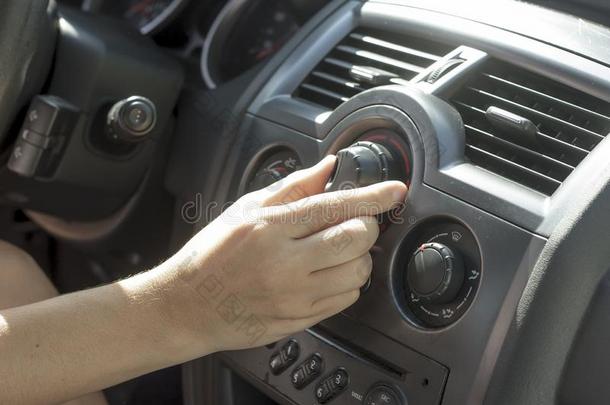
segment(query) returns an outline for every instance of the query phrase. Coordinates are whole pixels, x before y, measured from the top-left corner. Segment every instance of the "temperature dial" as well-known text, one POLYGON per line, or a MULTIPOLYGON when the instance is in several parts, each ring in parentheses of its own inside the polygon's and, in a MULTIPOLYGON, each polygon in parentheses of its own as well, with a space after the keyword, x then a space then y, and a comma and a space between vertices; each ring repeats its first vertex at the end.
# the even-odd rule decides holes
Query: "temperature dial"
POLYGON ((392 151, 383 144, 367 141, 361 141, 337 153, 337 163, 334 174, 326 187, 327 192, 365 187, 388 180, 407 180, 403 169, 404 163, 400 161, 398 154, 392 151))
POLYGON ((407 280, 412 292, 418 298, 434 304, 444 304, 453 301, 463 284, 464 276, 464 267, 462 258, 451 249, 443 244, 437 243, 428 243, 420 246, 413 255, 409 263, 407 271, 407 280))

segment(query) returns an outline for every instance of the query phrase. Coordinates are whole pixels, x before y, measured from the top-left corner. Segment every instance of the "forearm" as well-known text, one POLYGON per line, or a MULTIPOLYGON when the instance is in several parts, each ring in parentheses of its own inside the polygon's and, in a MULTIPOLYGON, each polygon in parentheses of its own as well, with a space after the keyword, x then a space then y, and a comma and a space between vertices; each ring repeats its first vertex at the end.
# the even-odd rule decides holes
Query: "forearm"
POLYGON ((57 403, 122 382, 140 375, 183 362, 208 352, 204 339, 197 341, 189 330, 179 308, 185 303, 176 302, 176 297, 187 301, 187 295, 168 291, 177 287, 164 270, 156 270, 110 285, 60 297, 36 304, 0 312, 0 403, 57 403))

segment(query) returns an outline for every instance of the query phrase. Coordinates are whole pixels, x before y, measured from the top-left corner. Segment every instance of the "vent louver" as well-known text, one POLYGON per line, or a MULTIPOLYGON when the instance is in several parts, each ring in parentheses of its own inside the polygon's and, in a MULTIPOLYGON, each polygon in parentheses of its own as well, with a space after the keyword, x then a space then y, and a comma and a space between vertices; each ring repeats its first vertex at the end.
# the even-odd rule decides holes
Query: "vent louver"
POLYGON ((498 61, 493 61, 486 64, 451 100, 463 117, 466 133, 466 155, 474 164, 550 196, 586 156, 610 131, 610 104, 604 101, 544 77, 498 61), (497 110, 514 122, 514 117, 526 121, 532 129, 530 133, 515 126, 502 126, 489 115, 497 110))
POLYGON ((334 109, 348 99, 365 90, 386 84, 397 83, 411 80, 454 48, 431 41, 414 37, 406 37, 379 31, 357 30, 348 35, 343 41, 332 50, 297 89, 295 96, 328 109, 334 109))

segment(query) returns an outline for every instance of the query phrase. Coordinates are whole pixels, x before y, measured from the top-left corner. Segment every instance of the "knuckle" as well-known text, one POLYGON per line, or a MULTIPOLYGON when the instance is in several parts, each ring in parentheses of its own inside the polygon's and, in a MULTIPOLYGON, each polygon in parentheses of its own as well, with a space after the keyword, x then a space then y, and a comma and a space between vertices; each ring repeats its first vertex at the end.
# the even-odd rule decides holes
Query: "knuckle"
POLYGON ((352 222, 352 225, 348 231, 353 239, 355 239, 354 248, 357 253, 362 253, 368 251, 375 243, 379 235, 379 226, 376 221, 372 220, 359 219, 352 222))
POLYGON ((331 250, 332 252, 339 253, 347 248, 351 245, 353 245, 354 240, 354 236, 353 231, 344 226, 338 226, 325 231, 322 236, 322 241, 327 250, 331 250))
POLYGON ((372 220, 366 222, 367 229, 367 233, 369 249, 374 245, 378 238, 380 233, 380 229, 378 221, 373 218, 372 220))
POLYGON ((371 255, 368 253, 359 258, 356 267, 355 273, 357 281, 359 287, 365 284, 368 280, 371 275, 373 264, 371 255))
POLYGON ((245 239, 249 237, 253 234, 258 231, 257 221, 251 220, 245 220, 241 222, 234 228, 232 236, 237 239, 245 239))
POLYGON ((346 197, 341 193, 333 193, 322 196, 324 197, 320 200, 317 208, 326 219, 331 222, 341 215, 341 212, 345 203, 346 197))
POLYGON ((358 301, 360 297, 360 291, 359 289, 351 291, 347 294, 346 299, 346 304, 344 309, 349 307, 358 301))

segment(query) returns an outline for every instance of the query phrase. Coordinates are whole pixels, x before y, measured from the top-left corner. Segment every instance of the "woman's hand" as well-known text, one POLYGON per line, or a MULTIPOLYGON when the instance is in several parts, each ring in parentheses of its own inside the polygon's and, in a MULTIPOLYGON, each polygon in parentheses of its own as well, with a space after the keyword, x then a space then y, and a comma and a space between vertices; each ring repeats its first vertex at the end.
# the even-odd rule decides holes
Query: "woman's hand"
POLYGON ((335 157, 329 157, 314 167, 296 173, 268 188, 245 196, 197 235, 163 267, 169 267, 178 288, 171 288, 173 294, 178 294, 182 302, 190 303, 185 319, 198 341, 205 342, 208 351, 232 350, 264 345, 305 329, 350 307, 359 297, 360 289, 370 277, 372 262, 369 252, 379 234, 377 215, 393 208, 405 200, 406 186, 399 182, 388 182, 360 189, 324 194, 324 189, 334 166, 335 157))
POLYGON ((345 309, 358 299, 360 289, 371 273, 371 259, 368 252, 377 238, 379 231, 375 215, 388 210, 405 199, 406 187, 397 181, 352 191, 322 194, 334 164, 334 158, 328 158, 312 169, 302 171, 267 189, 246 196, 191 240, 179 253, 157 268, 111 284, 0 312, 0 403, 20 404, 61 403, 156 370, 183 363, 216 351, 247 348, 267 344, 304 329, 345 309))

